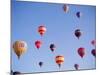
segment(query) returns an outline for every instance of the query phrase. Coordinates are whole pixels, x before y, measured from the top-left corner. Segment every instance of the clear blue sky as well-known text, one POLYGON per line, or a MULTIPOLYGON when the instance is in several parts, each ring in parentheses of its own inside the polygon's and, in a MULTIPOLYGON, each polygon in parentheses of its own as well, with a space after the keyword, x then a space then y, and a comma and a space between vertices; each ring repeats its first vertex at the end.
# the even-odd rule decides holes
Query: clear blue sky
POLYGON ((69 4, 69 12, 65 14, 62 8, 63 4, 45 3, 27 2, 20 2, 12 1, 12 26, 12 33, 11 35, 12 39, 11 43, 13 44, 15 41, 19 40, 23 40, 27 42, 28 48, 26 53, 21 56, 20 60, 19 61, 12 48, 12 70, 17 71, 19 71, 23 73, 40 72, 55 71, 74 70, 75 70, 74 65, 76 63, 80 65, 80 69, 91 69, 95 68, 95 59, 91 54, 91 50, 96 47, 94 47, 90 44, 91 40, 95 39, 95 32, 96 20, 95 22, 96 16, 95 17, 96 11, 96 7, 94 6, 77 5, 73 5, 69 4), (62 65, 61 70, 55 62, 55 57, 60 54, 64 56, 65 57, 65 61, 62 65), (40 24, 44 24, 46 26, 47 30, 46 34, 42 37, 41 37, 37 31, 38 26, 42 25, 40 24), (86 51, 86 53, 83 59, 77 54, 77 49, 80 47, 84 47, 86 51), (81 29, 82 33, 82 35, 79 40, 75 37, 74 32, 77 28, 81 29), (38 50, 36 48, 34 44, 34 42, 37 40, 42 40, 43 42, 43 43, 42 47, 38 50), (53 43, 56 45, 56 50, 52 53, 49 48, 49 46, 52 42, 53 43), (76 12, 78 12, 78 11, 82 12, 82 16, 79 20, 76 16, 76 12), (44 63, 44 64, 41 69, 38 64, 39 61, 43 61, 44 63))

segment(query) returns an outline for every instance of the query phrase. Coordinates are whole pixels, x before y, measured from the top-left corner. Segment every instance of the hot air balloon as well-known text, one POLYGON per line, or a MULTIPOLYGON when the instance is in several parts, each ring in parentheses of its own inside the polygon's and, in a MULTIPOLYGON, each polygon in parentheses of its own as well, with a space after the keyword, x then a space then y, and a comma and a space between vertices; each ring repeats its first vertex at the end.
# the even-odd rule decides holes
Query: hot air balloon
POLYGON ((14 51, 20 60, 20 56, 24 53, 25 53, 25 52, 27 49, 27 43, 24 41, 16 41, 13 45, 14 51))
POLYGON ((79 66, 80 65, 76 64, 74 66, 77 71, 79 67, 79 66))
POLYGON ((36 42, 35 40, 35 45, 37 48, 38 49, 41 47, 42 43, 41 41, 37 40, 36 42))
POLYGON ((82 33, 81 33, 80 29, 76 29, 74 35, 75 33, 75 36, 79 39, 82 33))
POLYGON ((50 48, 52 52, 54 51, 56 47, 55 44, 50 44, 50 48))
POLYGON ((76 15, 79 19, 82 15, 82 13, 81 12, 77 12, 76 15))
POLYGON ((94 47, 96 45, 96 41, 94 40, 92 40, 91 43, 94 47))
POLYGON ((13 75, 21 75, 21 73, 17 71, 13 72, 13 75))
POLYGON ((39 66, 42 67, 43 63, 44 62, 39 62, 39 66))
POLYGON ((63 8, 64 12, 68 12, 69 10, 69 6, 65 4, 64 3, 63 8))
POLYGON ((13 75, 13 71, 11 70, 10 74, 13 75))
POLYGON ((38 31, 41 36, 43 36, 46 31, 46 27, 44 26, 39 26, 38 29, 38 31))
POLYGON ((81 58, 83 58, 85 54, 85 48, 81 47, 79 48, 78 49, 78 54, 79 54, 81 58))
POLYGON ((95 58, 96 56, 96 50, 94 49, 92 49, 91 53, 95 58))
POLYGON ((62 65, 64 61, 64 57, 60 55, 59 55, 57 56, 56 56, 55 60, 59 67, 60 68, 61 67, 61 63, 62 65))

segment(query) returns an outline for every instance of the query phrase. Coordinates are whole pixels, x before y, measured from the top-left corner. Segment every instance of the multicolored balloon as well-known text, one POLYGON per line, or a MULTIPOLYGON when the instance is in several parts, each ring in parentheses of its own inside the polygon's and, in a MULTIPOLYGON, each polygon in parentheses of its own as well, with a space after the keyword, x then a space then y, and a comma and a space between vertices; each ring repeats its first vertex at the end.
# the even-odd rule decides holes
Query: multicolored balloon
POLYGON ((42 36, 45 34, 46 30, 47 30, 45 26, 42 25, 38 27, 38 33, 42 36))
POLYGON ((92 49, 91 53, 95 58, 96 56, 96 50, 94 49, 92 49))
POLYGON ((20 57, 24 52, 25 54, 25 52, 27 49, 27 43, 24 41, 16 41, 13 45, 14 52, 15 52, 18 57, 19 60, 20 58, 20 57))
POLYGON ((54 51, 56 47, 55 44, 50 44, 50 48, 52 52, 54 51))
POLYGON ((68 12, 69 10, 69 6, 65 4, 64 3, 63 8, 64 12, 68 12))
POLYGON ((79 39, 82 34, 80 30, 81 29, 76 29, 74 35, 75 33, 75 36, 79 39))
POLYGON ((78 53, 81 58, 83 58, 85 54, 85 48, 81 47, 79 48, 78 49, 78 53))
POLYGON ((42 44, 42 41, 37 40, 36 42, 35 40, 35 45, 38 50, 41 46, 42 44))
POLYGON ((64 63, 64 56, 59 55, 57 56, 56 56, 55 60, 59 67, 60 68, 62 66, 60 65, 64 63))

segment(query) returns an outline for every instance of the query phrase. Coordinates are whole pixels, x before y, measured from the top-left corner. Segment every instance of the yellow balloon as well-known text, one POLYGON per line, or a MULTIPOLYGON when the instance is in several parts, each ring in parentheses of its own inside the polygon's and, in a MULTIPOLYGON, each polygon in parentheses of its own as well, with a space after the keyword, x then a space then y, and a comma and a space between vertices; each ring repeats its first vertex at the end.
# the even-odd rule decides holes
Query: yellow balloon
POLYGON ((27 43, 24 41, 16 41, 13 45, 14 51, 18 57, 19 59, 21 55, 26 52, 27 48, 27 43))

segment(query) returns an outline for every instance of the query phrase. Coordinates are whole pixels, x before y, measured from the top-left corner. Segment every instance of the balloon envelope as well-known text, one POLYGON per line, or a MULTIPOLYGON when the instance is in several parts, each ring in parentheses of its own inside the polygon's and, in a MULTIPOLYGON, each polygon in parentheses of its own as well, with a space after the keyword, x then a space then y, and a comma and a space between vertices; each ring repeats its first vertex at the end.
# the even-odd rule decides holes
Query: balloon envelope
POLYGON ((75 36, 79 39, 82 33, 81 33, 80 29, 76 29, 75 32, 75 36))
POLYGON ((81 47, 79 48, 78 49, 78 54, 79 54, 81 58, 83 58, 85 54, 85 48, 81 47))
POLYGON ((60 55, 56 56, 55 60, 59 67, 60 68, 62 63, 64 62, 64 56, 63 56, 60 55))
POLYGON ((81 12, 77 12, 76 15, 79 19, 82 15, 82 13, 81 12))
POLYGON ((38 33, 42 36, 45 34, 46 30, 47 30, 45 26, 42 25, 38 27, 38 33))
POLYGON ((96 45, 96 41, 94 40, 92 40, 91 43, 94 47, 96 45))
POLYGON ((96 50, 94 49, 92 49, 91 54, 96 57, 96 50))
POLYGON ((13 72, 13 75, 21 75, 21 73, 17 71, 13 72))
POLYGON ((77 71, 79 67, 79 66, 80 65, 76 64, 74 66, 77 71))
POLYGON ((18 57, 19 59, 20 57, 27 49, 27 43, 24 41, 16 41, 13 45, 14 51, 18 57))
POLYGON ((37 40, 36 42, 35 40, 35 45, 38 50, 41 46, 42 44, 42 41, 37 40))
POLYGON ((69 10, 69 6, 65 4, 64 3, 63 8, 64 12, 68 12, 69 10))
POLYGON ((43 63, 44 62, 39 62, 39 66, 42 67, 43 63))
POLYGON ((56 47, 55 44, 50 44, 50 48, 52 52, 54 51, 56 47))

